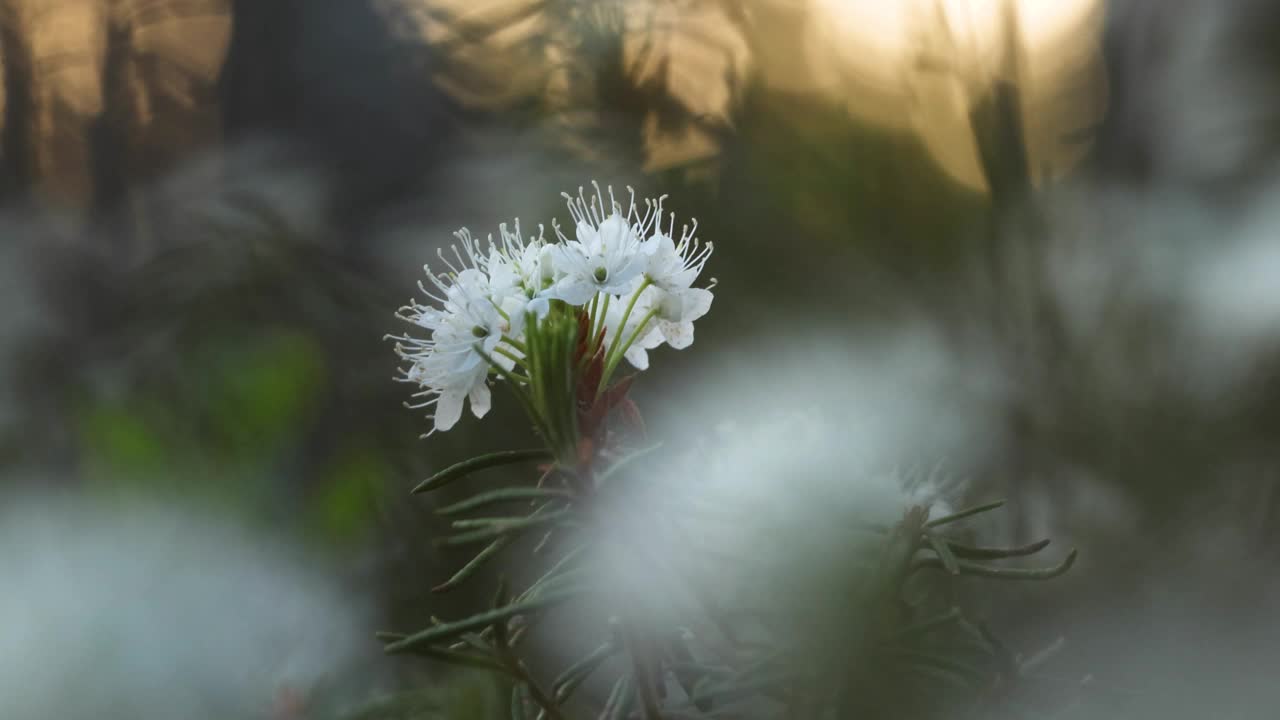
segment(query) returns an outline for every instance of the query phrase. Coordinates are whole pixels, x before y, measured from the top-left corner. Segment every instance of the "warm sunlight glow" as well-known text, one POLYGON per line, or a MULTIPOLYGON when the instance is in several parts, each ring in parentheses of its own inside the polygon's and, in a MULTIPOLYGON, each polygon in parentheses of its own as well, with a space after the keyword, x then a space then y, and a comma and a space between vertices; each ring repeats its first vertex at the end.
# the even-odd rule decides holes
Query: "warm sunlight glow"
POLYGON ((818 13, 847 44, 846 58, 873 71, 893 72, 890 67, 912 59, 911 54, 942 51, 942 47, 933 47, 930 40, 952 45, 953 60, 961 65, 956 70, 974 70, 976 65, 999 54, 1004 9, 1007 4, 1016 18, 1025 45, 1032 50, 1054 45, 1075 34, 1099 8, 1099 0, 901 0, 894 2, 879 0, 813 0, 818 13))
POLYGON ((868 122, 915 130, 940 165, 960 182, 978 188, 985 186, 966 118, 976 96, 995 78, 1011 80, 1019 86, 1030 154, 1036 170, 1057 173, 1072 165, 1082 147, 1064 143, 1062 137, 1095 122, 1104 104, 1105 89, 1098 50, 1103 8, 1098 0, 811 0, 809 56, 815 73, 826 90, 847 98, 850 113, 868 122))

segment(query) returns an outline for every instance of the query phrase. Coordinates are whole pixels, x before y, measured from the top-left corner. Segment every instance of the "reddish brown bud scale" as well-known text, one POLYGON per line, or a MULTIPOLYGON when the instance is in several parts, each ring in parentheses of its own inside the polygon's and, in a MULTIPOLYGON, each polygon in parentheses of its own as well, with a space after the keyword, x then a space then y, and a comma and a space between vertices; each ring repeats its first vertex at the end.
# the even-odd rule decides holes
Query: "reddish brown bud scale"
POLYGON ((618 407, 624 421, 634 431, 642 438, 646 437, 647 430, 638 406, 628 397, 623 397, 618 407))

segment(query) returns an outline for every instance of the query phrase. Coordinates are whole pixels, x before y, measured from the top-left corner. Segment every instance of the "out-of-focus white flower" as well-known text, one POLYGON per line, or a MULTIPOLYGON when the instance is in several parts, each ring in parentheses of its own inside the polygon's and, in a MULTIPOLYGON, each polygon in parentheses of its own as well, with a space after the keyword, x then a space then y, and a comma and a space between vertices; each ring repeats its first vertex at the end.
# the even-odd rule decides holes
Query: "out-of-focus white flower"
POLYGON ((576 226, 576 240, 569 240, 556 224, 556 231, 563 244, 555 247, 554 255, 555 269, 560 275, 555 285, 554 296, 572 305, 584 305, 598 294, 620 295, 627 292, 645 267, 648 248, 642 239, 656 219, 655 207, 649 204, 643 216, 638 212, 633 192, 629 209, 624 213, 609 187, 610 202, 606 209, 600 187, 594 184, 596 194, 588 200, 580 187, 578 197, 565 195, 568 208, 576 226))
MULTIPOLYGON (((289 690, 305 695, 338 687, 334 682, 377 661, 366 640, 374 609, 327 565, 274 537, 246 533, 246 525, 221 519, 207 506, 179 507, 153 504, 131 495, 126 503, 67 496, 7 496, 0 518, 0 568, 8 584, 0 602, 0 615, 8 619, 0 638, 0 715, 8 719, 109 720, 216 720, 269 717, 274 698, 289 690)), ((339 705, 359 699, 342 693, 339 705)))

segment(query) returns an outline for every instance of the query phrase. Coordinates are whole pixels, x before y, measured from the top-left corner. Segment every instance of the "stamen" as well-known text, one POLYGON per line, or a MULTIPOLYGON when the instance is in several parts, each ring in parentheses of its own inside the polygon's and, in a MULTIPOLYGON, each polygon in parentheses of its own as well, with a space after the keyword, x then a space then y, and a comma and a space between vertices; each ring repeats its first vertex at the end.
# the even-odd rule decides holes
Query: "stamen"
POLYGON ((596 196, 593 202, 593 217, 597 227, 602 223, 605 217, 604 212, 604 206, 603 197, 598 183, 593 179, 592 184, 596 191, 596 196))

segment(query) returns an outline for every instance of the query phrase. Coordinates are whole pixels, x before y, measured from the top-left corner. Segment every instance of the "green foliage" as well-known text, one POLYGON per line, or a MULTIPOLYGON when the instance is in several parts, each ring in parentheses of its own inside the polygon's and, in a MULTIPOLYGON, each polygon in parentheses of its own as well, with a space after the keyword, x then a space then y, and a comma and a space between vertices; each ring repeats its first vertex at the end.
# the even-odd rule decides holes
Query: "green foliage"
POLYGON ((320 349, 306 336, 290 333, 269 336, 259 343, 237 351, 212 353, 212 367, 205 368, 205 401, 210 420, 219 435, 224 438, 240 453, 257 456, 278 448, 307 426, 307 417, 315 409, 325 378, 320 349))
POLYGON ((376 516, 377 501, 386 492, 392 472, 380 453, 368 446, 356 446, 340 451, 324 470, 315 495, 311 502, 312 525, 324 539, 338 544, 352 545, 364 540, 376 516))
MULTIPOLYGON (((321 350, 306 334, 277 330, 237 343, 230 337, 213 336, 188 348, 181 360, 182 376, 150 375, 115 390, 114 394, 84 392, 75 412, 76 434, 86 476, 97 491, 109 495, 170 496, 208 504, 248 519, 271 522, 282 484, 276 481, 283 460, 296 453, 310 431, 329 381, 321 350)), ((375 518, 376 500, 386 489, 392 473, 378 448, 358 438, 328 450, 310 481, 315 490, 306 497, 301 530, 310 530, 332 545, 349 545, 363 541, 375 518)))
POLYGON ((80 413, 79 432, 83 451, 89 464, 98 476, 107 475, 122 478, 157 474, 169 463, 169 451, 161 436, 161 429, 139 409, 122 404, 103 404, 86 408, 80 413))
MULTIPOLYGON (((963 576, 989 580, 1048 580, 1068 570, 1076 557, 1073 550, 1057 566, 1009 569, 992 563, 1036 554, 1047 546, 1047 540, 1013 548, 975 547, 949 533, 955 525, 1003 506, 997 501, 930 520, 926 508, 912 507, 895 526, 832 528, 829 532, 847 536, 844 563, 786 545, 765 544, 749 557, 721 559, 747 567, 759 586, 722 593, 690 576, 634 577, 634 588, 603 580, 590 562, 590 548, 609 541, 601 535, 602 509, 619 502, 626 484, 602 482, 650 450, 616 455, 602 468, 570 468, 556 462, 537 484, 482 491, 439 510, 460 532, 441 541, 447 544, 484 543, 484 547, 436 591, 452 591, 533 530, 545 534, 534 553, 549 545, 558 548, 541 577, 510 598, 504 581, 490 609, 451 621, 435 619, 430 627, 413 634, 381 633, 388 653, 411 654, 462 667, 487 669, 512 682, 510 717, 566 718, 564 706, 592 676, 612 674, 610 694, 594 701, 599 717, 733 717, 747 711, 760 718, 863 718, 895 707, 897 718, 932 718, 952 708, 990 707, 1024 676, 1024 664, 955 603, 954 581, 963 576), (543 684, 551 671, 530 672, 519 648, 551 608, 587 599, 606 605, 610 621, 600 644, 543 684), (701 612, 680 615, 678 626, 654 625, 655 609, 646 607, 641 588, 672 583, 700 598, 701 612), (469 518, 458 517, 497 506, 512 507, 511 514, 469 518), (674 696, 659 678, 675 677, 684 694, 674 696)), ((459 481, 503 456, 494 455, 450 467, 448 480, 459 481)), ((659 565, 640 563, 627 573, 662 572, 659 565)), ((636 522, 658 524, 658 518, 635 518, 636 522)), ((697 546, 682 549, 697 556, 697 546)))

